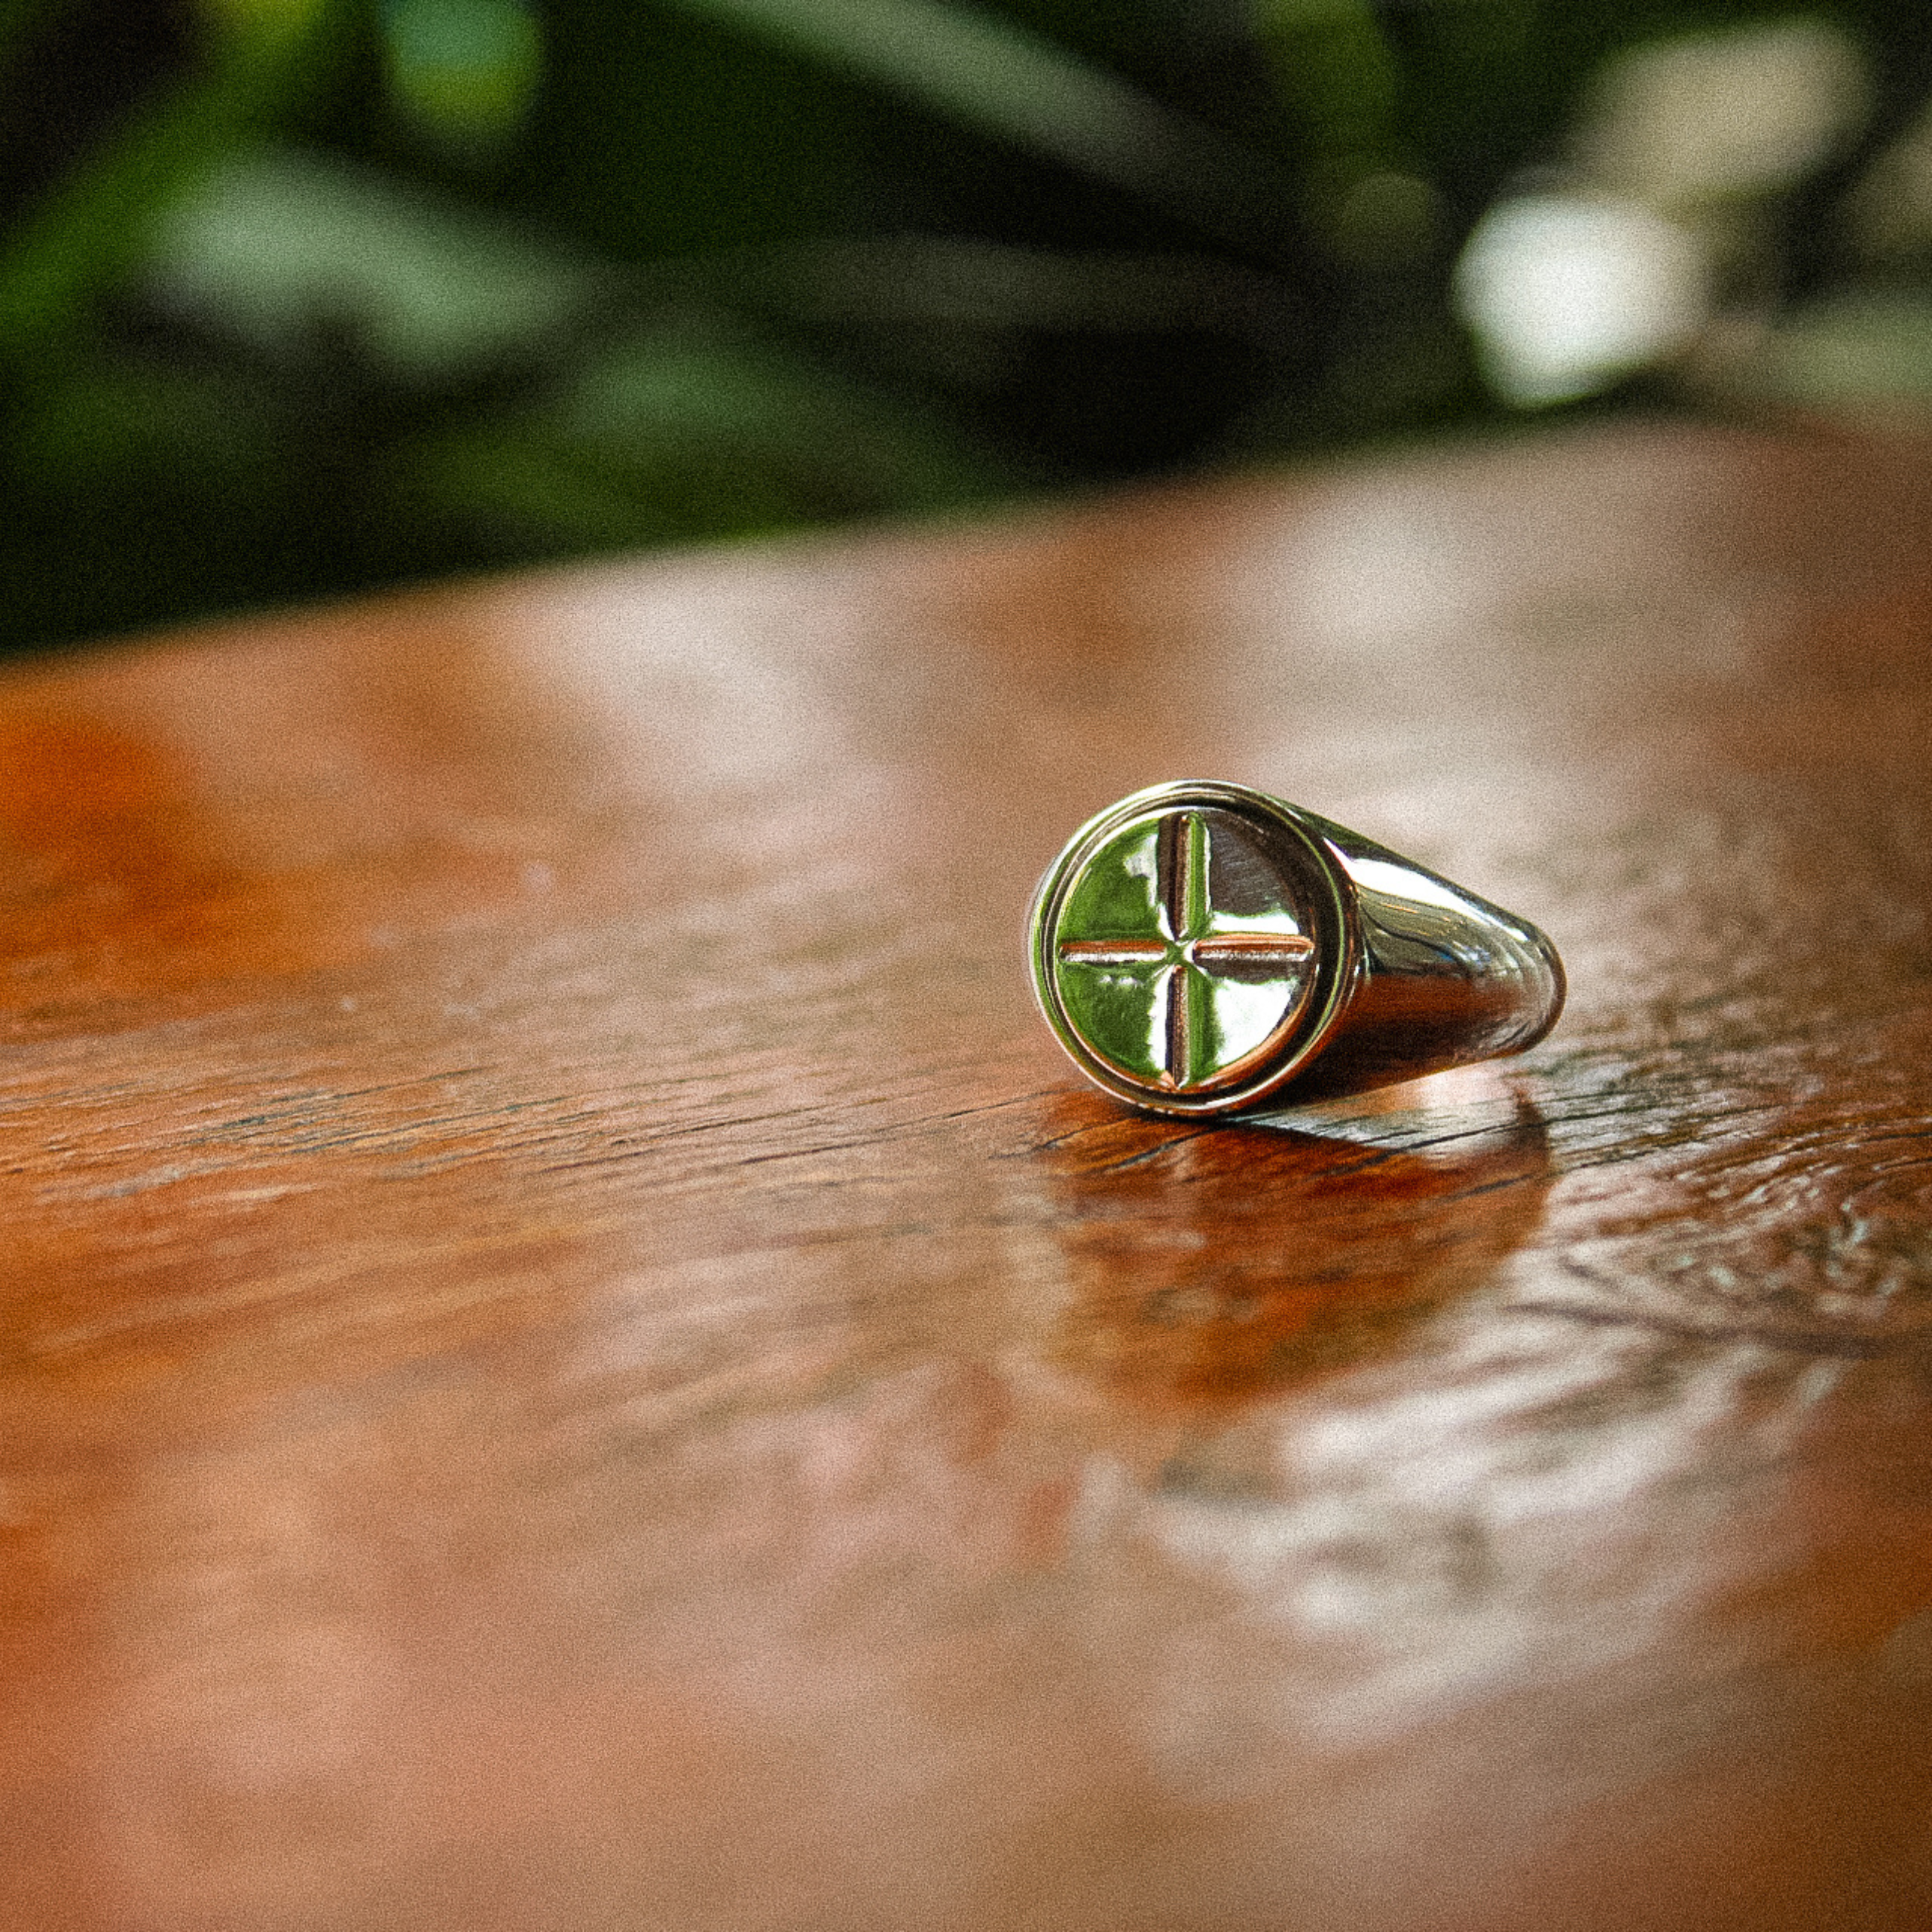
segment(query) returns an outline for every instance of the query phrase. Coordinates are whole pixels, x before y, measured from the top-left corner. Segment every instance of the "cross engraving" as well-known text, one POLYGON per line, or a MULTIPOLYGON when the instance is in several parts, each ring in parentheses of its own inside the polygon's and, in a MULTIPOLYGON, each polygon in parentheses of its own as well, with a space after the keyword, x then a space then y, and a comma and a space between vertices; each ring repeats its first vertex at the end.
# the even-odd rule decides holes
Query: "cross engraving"
POLYGON ((1214 1040, 1210 1005, 1216 981, 1236 981, 1254 986, 1298 978, 1316 949, 1313 940, 1298 931, 1245 929, 1213 903, 1210 825, 1198 812, 1173 813, 1161 822, 1155 847, 1154 933, 1143 936, 1062 939, 1056 947, 1063 963, 1144 974, 1146 994, 1159 1036, 1154 1042, 1158 1085, 1171 1091, 1198 1087, 1225 1072, 1214 1040))

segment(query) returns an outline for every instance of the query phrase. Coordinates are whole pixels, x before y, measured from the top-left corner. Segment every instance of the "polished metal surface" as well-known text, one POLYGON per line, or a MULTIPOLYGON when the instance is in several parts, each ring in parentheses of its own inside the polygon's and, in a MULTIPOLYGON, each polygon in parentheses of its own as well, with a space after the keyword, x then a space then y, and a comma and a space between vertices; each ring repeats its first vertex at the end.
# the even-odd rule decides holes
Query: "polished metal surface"
POLYGON ((1041 881, 1032 908, 1028 951, 1041 1009, 1076 1066, 1110 1094, 1158 1113, 1196 1116, 1252 1106, 1293 1081, 1311 1093, 1375 1085, 1527 1048, 1550 1030, 1563 1005, 1564 979, 1555 948, 1535 926, 1349 830, 1251 788, 1212 781, 1178 781, 1131 795, 1080 827, 1041 881))

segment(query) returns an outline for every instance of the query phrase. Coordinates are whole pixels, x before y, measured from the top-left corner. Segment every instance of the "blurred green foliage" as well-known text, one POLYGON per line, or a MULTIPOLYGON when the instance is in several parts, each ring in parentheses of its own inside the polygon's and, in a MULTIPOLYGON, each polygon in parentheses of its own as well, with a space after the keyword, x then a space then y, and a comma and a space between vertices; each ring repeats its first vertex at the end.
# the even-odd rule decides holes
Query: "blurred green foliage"
MULTIPOLYGON (((0 0, 0 647, 17 648, 261 603, 583 551, 939 508, 1184 465, 1253 459, 1496 414, 1453 312, 1451 268, 1472 225, 1509 185, 1564 166, 1595 76, 1620 48, 1790 15, 1788 8, 1624 0, 0 0)), ((1806 10, 1860 50, 1872 90, 1857 130, 1757 212, 1760 312, 1819 301, 1764 367, 1797 355, 1796 393, 1848 353, 1833 320, 1870 278, 1842 208, 1912 129, 1932 87, 1932 33, 1912 10, 1869 1, 1806 10)), ((1932 357, 1910 260, 1881 290, 1886 355, 1932 357)))

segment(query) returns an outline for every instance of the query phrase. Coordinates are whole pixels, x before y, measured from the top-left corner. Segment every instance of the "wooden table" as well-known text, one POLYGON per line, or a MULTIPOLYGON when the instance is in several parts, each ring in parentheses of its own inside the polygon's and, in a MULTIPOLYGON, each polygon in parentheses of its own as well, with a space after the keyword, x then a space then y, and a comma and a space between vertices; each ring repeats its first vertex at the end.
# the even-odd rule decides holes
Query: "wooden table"
POLYGON ((1887 446, 1638 426, 1333 467, 922 532, 750 548, 503 580, 17 667, 0 679, 0 1924, 39 1932, 1326 1932, 1923 1927, 1932 1896, 1932 463, 1887 446), (1020 929, 1031 882, 1079 818, 1137 785, 1186 775, 1254 782, 1384 840, 1542 923, 1570 968, 1565 1021, 1527 1058, 1218 1128, 1135 1118, 1080 1085, 1030 1007, 1020 929))

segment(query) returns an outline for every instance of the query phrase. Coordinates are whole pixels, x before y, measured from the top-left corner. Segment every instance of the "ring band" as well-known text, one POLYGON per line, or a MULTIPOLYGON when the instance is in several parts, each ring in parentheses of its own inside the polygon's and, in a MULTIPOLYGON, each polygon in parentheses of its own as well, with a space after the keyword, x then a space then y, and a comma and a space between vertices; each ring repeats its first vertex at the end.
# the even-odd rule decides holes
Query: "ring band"
POLYGON ((1296 1080, 1298 1098, 1378 1085, 1528 1048, 1551 1030, 1562 1008, 1566 982, 1556 948, 1537 927, 1421 866, 1315 814, 1245 786, 1186 780, 1135 792, 1082 826, 1043 876, 1032 903, 1028 949, 1035 990, 1047 1021, 1080 1070, 1116 1097, 1161 1114, 1210 1117, 1252 1106, 1296 1080))

